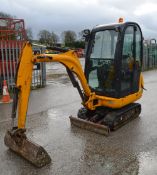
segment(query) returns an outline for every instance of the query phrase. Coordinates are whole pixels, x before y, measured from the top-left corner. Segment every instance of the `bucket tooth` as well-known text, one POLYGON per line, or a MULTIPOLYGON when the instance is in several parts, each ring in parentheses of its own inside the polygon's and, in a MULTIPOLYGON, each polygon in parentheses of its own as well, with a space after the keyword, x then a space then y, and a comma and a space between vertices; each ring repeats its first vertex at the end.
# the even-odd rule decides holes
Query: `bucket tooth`
POLYGON ((42 167, 50 163, 51 162, 51 158, 50 157, 43 147, 29 140, 25 137, 16 138, 17 136, 13 134, 13 131, 7 131, 5 137, 4 136, 4 141, 5 145, 13 151, 21 156, 30 162, 37 167, 42 167))
POLYGON ((109 127, 104 125, 100 125, 99 123, 96 123, 82 119, 70 116, 70 118, 69 116, 71 124, 81 128, 84 129, 100 134, 108 136, 110 132, 110 131, 109 127))

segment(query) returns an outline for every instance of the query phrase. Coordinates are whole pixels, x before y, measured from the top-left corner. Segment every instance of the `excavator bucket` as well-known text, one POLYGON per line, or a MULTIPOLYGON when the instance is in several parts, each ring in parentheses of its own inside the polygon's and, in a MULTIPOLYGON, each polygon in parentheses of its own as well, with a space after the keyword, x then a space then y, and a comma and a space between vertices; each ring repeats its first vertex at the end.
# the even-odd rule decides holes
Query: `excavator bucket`
POLYGON ((98 123, 96 123, 89 121, 78 118, 71 116, 69 117, 70 119, 71 124, 80 128, 84 129, 100 134, 108 136, 110 132, 110 128, 108 126, 102 125, 98 123))
POLYGON ((50 157, 43 147, 29 140, 25 137, 19 137, 19 138, 11 131, 7 131, 4 139, 5 145, 8 147, 13 151, 21 156, 30 162, 37 167, 42 167, 50 163, 51 162, 51 158, 50 157))

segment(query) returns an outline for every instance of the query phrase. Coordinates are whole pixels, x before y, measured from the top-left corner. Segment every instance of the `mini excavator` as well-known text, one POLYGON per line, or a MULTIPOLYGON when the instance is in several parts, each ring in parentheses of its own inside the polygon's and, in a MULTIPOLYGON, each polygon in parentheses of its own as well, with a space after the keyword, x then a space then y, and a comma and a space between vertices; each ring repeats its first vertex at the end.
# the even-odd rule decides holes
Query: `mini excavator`
POLYGON ((143 53, 143 38, 140 26, 134 22, 119 22, 119 23, 107 25, 98 25, 91 30, 84 30, 84 36, 87 44, 85 58, 85 68, 84 72, 76 54, 73 50, 57 49, 61 53, 55 54, 47 54, 33 55, 31 44, 28 42, 24 45, 18 64, 17 69, 12 110, 12 128, 6 132, 4 140, 6 146, 26 159, 37 167, 41 167, 51 162, 51 158, 50 157, 43 147, 29 140, 26 135, 26 116, 32 76, 33 65, 37 63, 46 62, 58 62, 64 65, 71 81, 73 85, 78 91, 81 98, 83 107, 79 109, 77 118, 70 116, 70 120, 73 125, 102 134, 107 135, 111 131, 113 131, 135 118, 138 117, 141 111, 141 105, 134 102, 141 98, 143 91, 144 84, 143 81, 143 77, 141 73, 143 53), (15 119, 17 116, 17 124, 15 124, 15 119), (18 115, 16 113, 18 107, 18 115))

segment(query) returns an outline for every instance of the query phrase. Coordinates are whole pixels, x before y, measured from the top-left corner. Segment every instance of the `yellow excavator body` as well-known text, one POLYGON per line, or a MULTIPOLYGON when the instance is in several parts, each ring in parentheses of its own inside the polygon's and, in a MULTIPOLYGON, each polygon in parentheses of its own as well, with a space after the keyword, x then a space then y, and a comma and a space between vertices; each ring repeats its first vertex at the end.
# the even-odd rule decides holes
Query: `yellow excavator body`
MULTIPOLYGON (((141 109, 141 105, 134 102, 141 98, 143 91, 144 84, 140 66, 140 60, 137 54, 136 45, 134 39, 137 37, 133 37, 133 47, 126 53, 125 42, 128 47, 129 41, 127 37, 131 37, 135 35, 139 27, 136 23, 126 23, 102 28, 102 26, 94 28, 92 33, 87 33, 91 39, 89 42, 87 52, 87 57, 85 63, 85 74, 75 52, 72 50, 57 54, 47 54, 33 55, 32 47, 29 42, 25 43, 20 56, 15 80, 16 84, 14 91, 14 95, 12 111, 12 128, 6 132, 5 139, 4 138, 5 143, 9 148, 22 156, 36 166, 41 167, 51 162, 51 159, 47 152, 40 146, 27 139, 25 132, 26 130, 26 117, 32 77, 33 65, 42 62, 59 62, 65 66, 70 79, 73 85, 78 91, 82 100, 83 108, 78 111, 78 118, 70 116, 71 123, 82 128, 90 130, 101 134, 108 135, 111 130, 115 130, 122 125, 139 116, 141 109), (98 46, 100 38, 105 39, 106 32, 107 30, 107 37, 110 33, 113 42, 117 39, 116 48, 115 44, 111 43, 111 48, 108 53, 106 50, 109 47, 102 46, 104 51, 103 55, 101 49, 101 56, 99 55, 100 51, 98 46), (126 62, 128 58, 131 58, 130 53, 132 53, 133 60, 132 65, 128 64, 128 68, 122 64, 126 62), (18 122, 16 127, 14 120, 16 116, 17 107, 18 109, 18 115, 17 113, 18 122), (115 56, 111 56, 111 58, 104 57, 104 54, 111 55, 109 52, 113 52, 115 56), (74 75, 76 75, 80 82, 81 88, 74 75), (124 30, 124 36, 122 34, 121 30, 124 30), (120 41, 120 37, 124 39, 120 41), (120 55, 123 51, 124 55, 120 55), (133 29, 132 35, 130 34, 133 29), (95 41, 92 41, 94 37, 95 41)), ((141 49, 139 53, 141 54, 142 48, 142 43, 141 45, 141 49)))

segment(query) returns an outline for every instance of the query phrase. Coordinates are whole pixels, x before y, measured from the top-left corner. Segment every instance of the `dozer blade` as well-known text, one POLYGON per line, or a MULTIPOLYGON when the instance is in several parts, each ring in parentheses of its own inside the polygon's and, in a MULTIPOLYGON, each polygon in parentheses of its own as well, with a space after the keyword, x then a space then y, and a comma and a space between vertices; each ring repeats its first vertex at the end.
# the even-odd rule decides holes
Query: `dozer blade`
POLYGON ((35 143, 34 143, 26 138, 16 138, 16 136, 11 132, 13 131, 7 131, 4 139, 5 145, 10 148, 10 149, 18 154, 30 162, 37 167, 42 167, 50 163, 51 161, 51 159, 47 152, 46 152, 44 148, 39 145, 35 143))
POLYGON ((78 118, 70 116, 69 119, 70 117, 71 124, 72 124, 83 129, 84 129, 100 134, 108 136, 110 132, 110 130, 108 126, 102 125, 101 125, 97 123, 92 122, 78 118))

